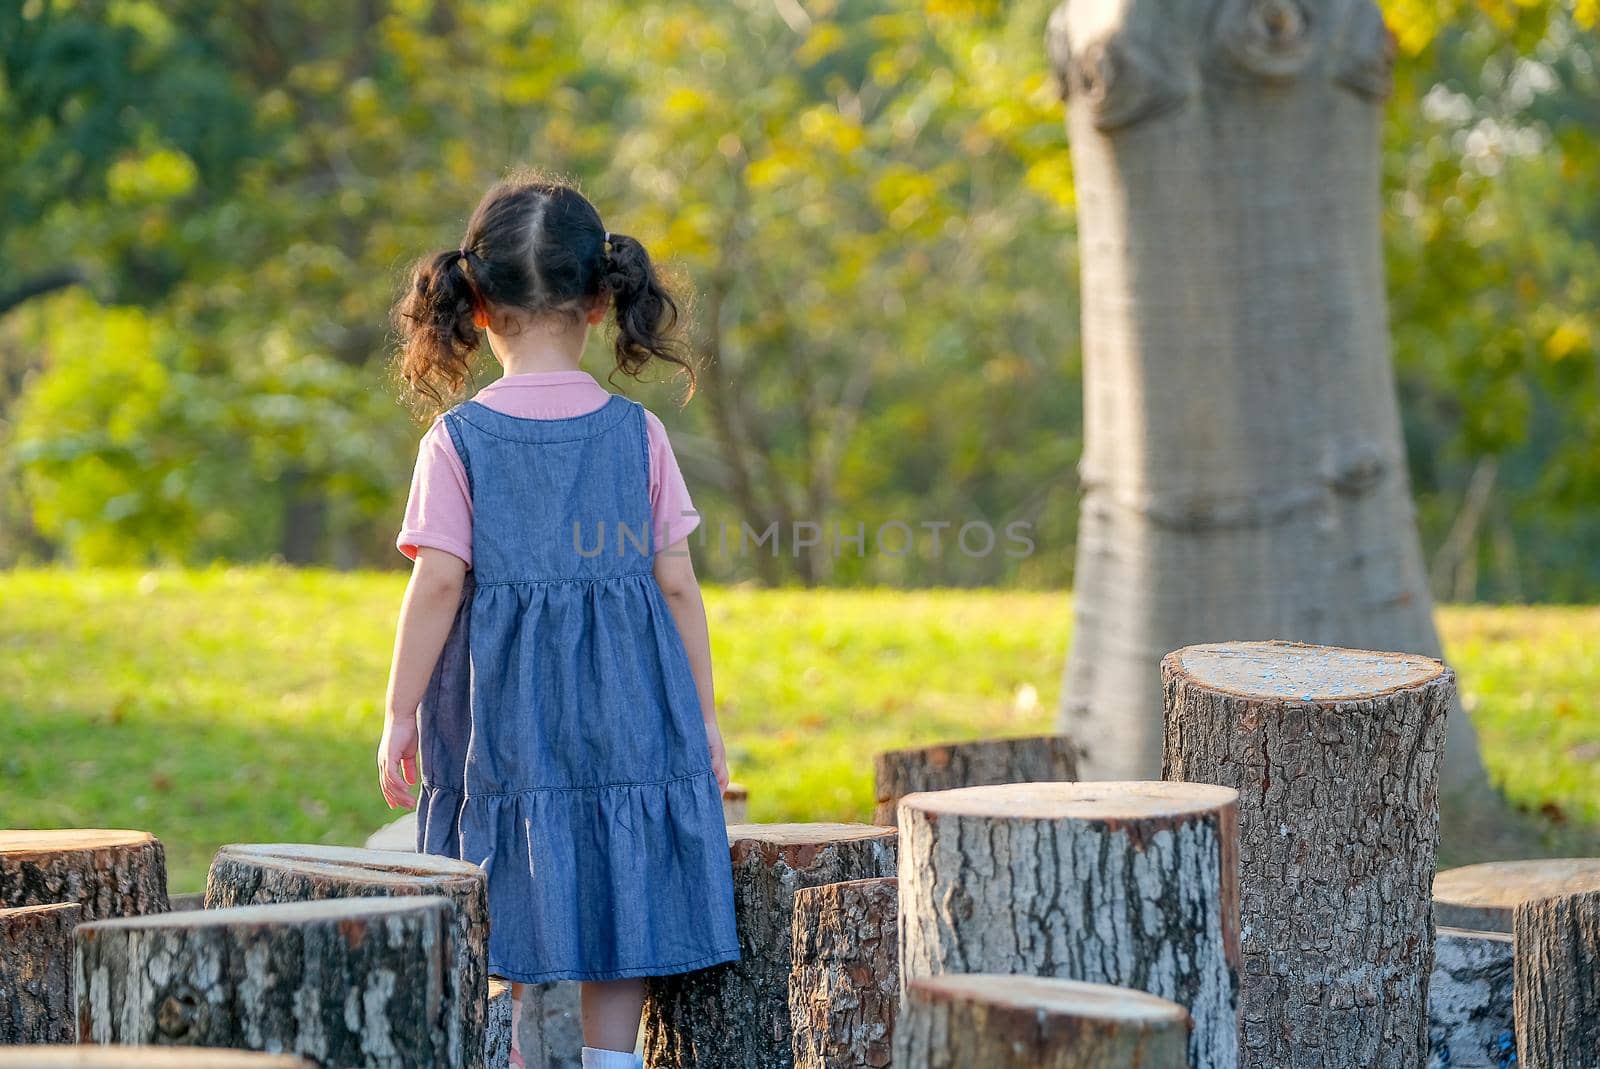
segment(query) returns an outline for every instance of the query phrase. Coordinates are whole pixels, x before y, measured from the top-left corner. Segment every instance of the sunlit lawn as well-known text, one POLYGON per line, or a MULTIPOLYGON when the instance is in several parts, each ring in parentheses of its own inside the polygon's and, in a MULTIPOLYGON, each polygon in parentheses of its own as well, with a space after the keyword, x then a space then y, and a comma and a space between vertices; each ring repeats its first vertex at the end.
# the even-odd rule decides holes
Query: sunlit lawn
MULTIPOLYGON (((168 845, 173 890, 199 889, 212 851, 223 842, 283 840, 354 843, 394 816, 376 791, 372 757, 402 576, 256 568, 187 572, 35 571, 0 574, 0 827, 129 826, 151 830, 168 845)), ((878 749, 922 741, 1049 730, 1069 621, 1067 594, 952 591, 912 592, 708 590, 722 722, 735 778, 749 787, 752 820, 866 819, 871 809, 871 754, 878 749)), ((1440 614, 1446 642, 1472 707, 1492 772, 1516 801, 1580 823, 1600 819, 1600 608, 1458 608, 1440 614)))

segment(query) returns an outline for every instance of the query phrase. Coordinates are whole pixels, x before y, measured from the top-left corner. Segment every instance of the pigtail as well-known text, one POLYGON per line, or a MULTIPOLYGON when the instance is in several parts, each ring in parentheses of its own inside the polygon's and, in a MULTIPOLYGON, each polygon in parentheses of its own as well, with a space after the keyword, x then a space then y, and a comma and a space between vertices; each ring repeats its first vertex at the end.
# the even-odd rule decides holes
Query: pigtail
POLYGON ((474 254, 468 249, 442 251, 422 259, 414 266, 410 286, 395 307, 392 318, 401 343, 397 361, 399 375, 415 394, 440 410, 463 388, 469 373, 471 358, 480 344, 480 332, 473 319, 479 301, 470 273, 474 254))
POLYGON ((601 282, 612 297, 616 331, 615 350, 618 370, 637 378, 653 358, 673 364, 688 374, 689 384, 686 398, 693 395, 697 380, 680 329, 681 314, 679 301, 662 281, 642 244, 629 235, 608 234, 609 248, 605 253, 601 282))

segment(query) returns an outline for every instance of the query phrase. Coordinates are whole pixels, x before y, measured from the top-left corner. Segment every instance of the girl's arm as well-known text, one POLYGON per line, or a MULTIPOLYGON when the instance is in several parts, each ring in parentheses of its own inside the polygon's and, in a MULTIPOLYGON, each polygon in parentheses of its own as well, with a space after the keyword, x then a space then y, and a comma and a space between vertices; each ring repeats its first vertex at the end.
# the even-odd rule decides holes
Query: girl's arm
POLYGON ((453 624, 459 606, 467 565, 461 558, 442 550, 419 546, 400 612, 385 706, 385 724, 377 755, 381 791, 391 807, 413 808, 417 801, 409 785, 417 783, 417 710, 453 624))
POLYGON ((721 789, 727 789, 729 777, 724 746, 716 716, 707 620, 697 579, 694 572, 686 538, 682 538, 655 555, 653 568, 656 579, 662 590, 684 645, 698 692, 714 769, 721 789))

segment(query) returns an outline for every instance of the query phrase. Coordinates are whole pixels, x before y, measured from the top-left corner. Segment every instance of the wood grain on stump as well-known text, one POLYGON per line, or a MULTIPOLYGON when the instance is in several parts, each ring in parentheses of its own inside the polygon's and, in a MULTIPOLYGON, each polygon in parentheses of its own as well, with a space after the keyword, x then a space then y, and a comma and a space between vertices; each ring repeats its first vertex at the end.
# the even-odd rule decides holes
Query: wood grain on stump
POLYGON ((1436 925, 1511 934, 1513 908, 1526 901, 1591 890, 1600 890, 1600 858, 1551 858, 1545 859, 1488 862, 1440 871, 1433 879, 1433 897, 1436 925))
POLYGON ((823 884, 795 892, 792 932, 793 960, 788 990, 794 1069, 881 1069, 890 1065, 893 1031, 899 996, 897 879, 890 877, 823 884))
POLYGON ((905 796, 899 805, 901 977, 980 972, 1055 977, 1125 986, 1176 1001, 1194 1018, 1188 1053, 1196 1069, 1233 1068, 1236 1052, 1237 891, 1235 849, 1237 791, 1211 785, 1146 782, 999 784, 905 796))
POLYGON ((1508 934, 1439 927, 1436 934, 1434 966, 1429 985, 1429 1069, 1504 1069, 1516 1049, 1513 1015, 1513 964, 1512 939, 1508 934))
POLYGON ((452 903, 441 895, 396 898, 359 898, 212 909, 102 921, 77 927, 74 972, 80 1042, 223 1047, 291 1052, 328 1066, 406 1069, 451 1065, 460 1055, 451 1051, 445 978, 451 967, 452 903))
POLYGON ((168 910, 166 865, 163 846, 155 837, 144 831, 115 829, 66 829, 58 830, 0 830, 0 908, 76 902, 82 906, 84 921, 161 912, 168 910))
POLYGON ((1592 890, 1521 902, 1513 911, 1514 967, 1514 1015, 1516 1021, 1519 1069, 1593 1069, 1600 1064, 1600 890, 1592 890))
POLYGON ((444 895, 454 904, 452 946, 455 963, 446 978, 447 996, 453 1007, 450 1019, 450 1047, 462 1056, 442 1064, 469 1069, 480 1067, 485 1047, 488 920, 485 873, 478 865, 438 855, 293 843, 224 845, 215 855, 207 877, 206 908, 354 897, 444 895))
POLYGON ((71 1042, 75 1035, 71 981, 72 930, 82 919, 82 906, 75 902, 0 909, 0 1044, 46 1044, 71 1042))
POLYGON ((882 752, 874 760, 876 803, 873 822, 891 826, 896 824, 898 800, 906 794, 1003 783, 1075 781, 1078 777, 1076 744, 1066 735, 1045 735, 985 739, 882 752))
POLYGON ((1415 1069, 1427 1056, 1427 987, 1435 943, 1429 898, 1437 840, 1439 759, 1455 683, 1452 671, 1433 658, 1276 642, 1245 642, 1185 647, 1162 660, 1166 714, 1165 776, 1172 780, 1224 784, 1240 791, 1241 1065, 1250 1069, 1299 1065, 1344 1069, 1415 1069))
POLYGON ((906 1004, 895 1041, 894 1069, 1187 1069, 1188 1013, 1176 1003, 1141 992, 1095 983, 1000 974, 945 974, 908 980, 906 1004))
POLYGON ((213 1048, 187 1048, 119 1046, 56 1045, 0 1050, 0 1069, 314 1069, 315 1063, 295 1056, 213 1048))
POLYGON ((741 959, 694 972, 650 979, 644 1017, 646 1064, 656 1069, 789 1069, 792 1063, 788 986, 792 963, 792 918, 795 893, 802 887, 895 875, 895 830, 863 823, 734 824, 727 827, 733 871, 736 918, 741 959))

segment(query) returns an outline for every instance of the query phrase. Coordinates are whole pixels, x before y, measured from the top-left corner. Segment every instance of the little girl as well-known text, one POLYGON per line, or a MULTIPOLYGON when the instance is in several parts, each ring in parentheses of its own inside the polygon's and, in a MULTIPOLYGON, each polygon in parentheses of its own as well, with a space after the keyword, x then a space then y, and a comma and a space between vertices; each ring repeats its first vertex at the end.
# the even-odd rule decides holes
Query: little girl
POLYGON ((685 540, 697 522, 661 423, 636 402, 608 392, 578 367, 590 328, 613 313, 617 370, 636 377, 657 359, 692 375, 676 333, 678 307, 638 240, 607 231, 593 205, 569 184, 537 177, 501 181, 485 195, 470 219, 462 246, 422 259, 396 311, 402 377, 421 395, 439 404, 464 384, 470 359, 484 335, 505 375, 436 419, 422 440, 398 547, 415 562, 400 614, 378 762, 381 790, 391 806, 417 807, 417 850, 479 863, 488 874, 489 972, 521 985, 559 979, 581 980, 584 1069, 633 1068, 646 977, 696 970, 738 958, 730 861, 720 796, 729 775, 714 710, 707 622, 685 540))

